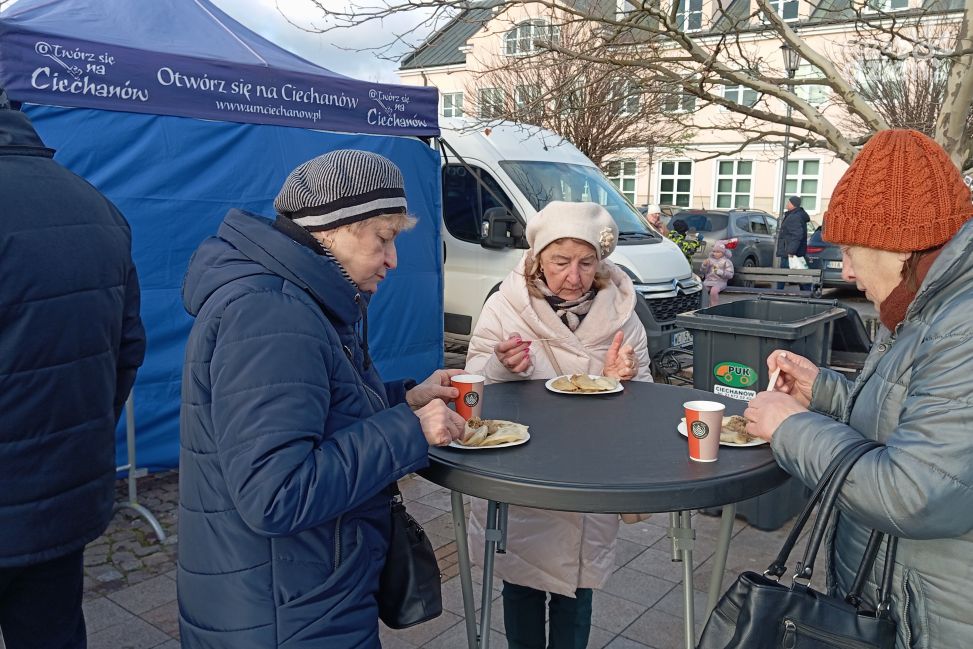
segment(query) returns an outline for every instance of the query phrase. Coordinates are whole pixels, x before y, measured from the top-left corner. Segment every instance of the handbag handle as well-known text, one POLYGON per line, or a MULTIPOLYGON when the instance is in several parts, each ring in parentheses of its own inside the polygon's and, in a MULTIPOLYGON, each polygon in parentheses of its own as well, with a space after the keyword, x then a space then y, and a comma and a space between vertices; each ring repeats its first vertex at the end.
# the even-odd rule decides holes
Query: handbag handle
POLYGON ((863 439, 855 442, 834 459, 825 470, 817 484, 805 507, 797 518, 790 532, 777 556, 763 574, 778 579, 787 571, 786 563, 806 524, 831 481, 835 473, 850 454, 857 448, 866 446, 871 447, 877 443, 863 439))
POLYGON ((819 512, 810 536, 803 560, 797 564, 797 570, 793 578, 810 580, 813 573, 813 566, 822 540, 824 536, 838 496, 845 479, 855 463, 865 454, 873 449, 882 446, 876 442, 869 440, 864 444, 859 444, 846 453, 842 458, 842 462, 829 481, 820 506, 819 512))

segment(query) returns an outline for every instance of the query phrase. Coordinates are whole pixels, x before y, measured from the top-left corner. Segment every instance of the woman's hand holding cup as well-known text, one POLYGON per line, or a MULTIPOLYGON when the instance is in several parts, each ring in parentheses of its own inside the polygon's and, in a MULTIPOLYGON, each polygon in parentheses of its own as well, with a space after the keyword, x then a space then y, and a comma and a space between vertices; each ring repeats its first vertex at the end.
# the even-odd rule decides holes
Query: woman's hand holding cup
POLYGON ((461 438, 465 427, 465 419, 447 406, 444 402, 438 399, 433 399, 424 406, 415 411, 415 415, 419 418, 420 424, 425 438, 431 446, 446 446, 453 440, 461 438))
POLYGON ((771 376, 779 367, 780 373, 773 390, 790 395, 805 408, 809 407, 812 396, 813 385, 820 371, 818 367, 806 358, 788 351, 776 350, 768 356, 767 362, 768 370, 771 376))
POLYGON ((505 368, 512 373, 519 374, 528 370, 531 366, 531 362, 529 349, 532 341, 524 341, 518 333, 514 332, 505 340, 498 343, 495 348, 495 354, 498 359, 505 368))

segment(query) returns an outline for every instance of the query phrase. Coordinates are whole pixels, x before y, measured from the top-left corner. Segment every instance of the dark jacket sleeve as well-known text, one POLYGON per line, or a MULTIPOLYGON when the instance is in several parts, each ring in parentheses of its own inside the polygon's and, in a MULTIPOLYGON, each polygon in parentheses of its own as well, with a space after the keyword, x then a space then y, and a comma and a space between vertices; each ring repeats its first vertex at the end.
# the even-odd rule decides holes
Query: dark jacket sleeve
POLYGON ((337 374, 343 355, 326 334, 328 324, 314 306, 273 290, 244 295, 228 305, 223 313, 211 363, 213 429, 218 457, 233 502, 251 530, 269 536, 288 535, 319 525, 359 506, 393 481, 428 464, 428 446, 416 416, 406 405, 398 405, 363 419, 355 416, 365 408, 348 397, 358 388, 352 373, 337 374), (342 400, 331 399, 340 390, 342 400))
POLYGON ((116 422, 120 416, 128 395, 134 383, 137 371, 144 359, 146 344, 145 333, 140 316, 140 290, 137 272, 133 263, 130 270, 126 285, 124 311, 119 353, 116 368, 116 386, 114 403, 116 422))
POLYGON ((806 221, 796 212, 791 212, 785 216, 781 229, 780 242, 782 243, 778 247, 778 256, 787 256, 799 254, 802 240, 806 233, 806 221))
POLYGON ((393 406, 406 403, 406 392, 417 385, 415 379, 407 379, 401 380, 385 382, 384 385, 390 406, 393 406))

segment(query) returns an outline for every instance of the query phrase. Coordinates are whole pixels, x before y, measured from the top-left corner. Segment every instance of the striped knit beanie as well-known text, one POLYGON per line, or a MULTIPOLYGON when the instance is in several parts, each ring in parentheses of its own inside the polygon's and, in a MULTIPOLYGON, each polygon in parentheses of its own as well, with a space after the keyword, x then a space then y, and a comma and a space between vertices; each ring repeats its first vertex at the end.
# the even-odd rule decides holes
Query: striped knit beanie
POLYGON ((837 244, 854 245, 896 252, 913 252, 937 247, 949 241, 973 214, 973 200, 959 170, 939 144, 917 130, 881 130, 869 140, 857 155, 836 186, 824 220, 823 236, 826 241, 837 244))
POLYGON ((324 231, 380 215, 395 214, 406 214, 407 210, 403 177, 398 167, 386 158, 374 153, 358 150, 336 150, 303 163, 291 172, 275 200, 274 205, 278 213, 311 232, 324 231))

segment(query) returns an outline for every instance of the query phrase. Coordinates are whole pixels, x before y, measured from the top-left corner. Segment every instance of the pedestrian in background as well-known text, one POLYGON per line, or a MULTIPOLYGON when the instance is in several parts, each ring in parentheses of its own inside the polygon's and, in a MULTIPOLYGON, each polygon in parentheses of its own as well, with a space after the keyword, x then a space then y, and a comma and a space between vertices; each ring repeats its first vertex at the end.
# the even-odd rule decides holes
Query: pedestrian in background
POLYGON ((726 247, 725 242, 716 242, 713 247, 708 257, 703 263, 700 271, 704 278, 703 285, 709 289, 709 306, 715 306, 719 304, 719 293, 727 287, 729 280, 734 276, 734 267, 730 258, 732 254, 726 247))
POLYGON ((661 208, 656 204, 648 204, 646 212, 646 218, 650 224, 664 236, 668 235, 668 229, 662 220, 661 208))
MULTIPOLYGON (((877 309, 883 326, 856 382, 793 353, 776 351, 768 358, 768 371, 782 370, 775 391, 758 393, 745 412, 749 433, 768 441, 781 468, 813 487, 822 477, 828 464, 864 438, 884 445, 865 454, 853 467, 839 495, 837 521, 827 543, 828 587, 839 597, 849 593, 872 528, 899 538, 892 577, 891 616, 897 627, 896 649, 967 647, 973 638, 973 600, 963 594, 969 583, 973 553, 973 412, 971 366, 973 359, 973 202, 958 169, 940 145, 915 130, 884 130, 871 137, 837 185, 824 220, 824 240, 842 246, 843 278, 856 284, 877 309)), ((862 609, 873 610, 886 556, 881 550, 862 590, 862 609)))
MULTIPOLYGON (((793 268, 798 269, 807 269, 807 264, 805 257, 807 250, 807 225, 810 220, 809 216, 802 206, 802 199, 798 196, 793 196, 788 199, 785 212, 779 226, 776 254, 779 259, 780 268, 785 269, 793 268), (796 258, 792 265, 790 257, 796 258)), ((810 284, 800 285, 800 290, 810 290, 810 284)), ((784 289, 784 283, 778 283, 778 289, 784 289)))
POLYGON ((683 219, 676 219, 671 224, 671 228, 667 235, 680 248, 692 267, 692 259, 694 255, 702 246, 702 241, 696 237, 690 237, 688 224, 683 219))
POLYGON ((0 630, 7 649, 73 649, 87 646, 82 606, 84 546, 101 535, 112 517, 115 481, 115 427, 144 355, 145 337, 139 314, 140 292, 132 257, 130 227, 115 206, 86 181, 56 163, 25 114, 17 110, 0 87, 0 336, 0 630))
POLYGON ((371 295, 397 265, 396 236, 416 223, 408 213, 402 172, 389 160, 369 151, 339 150, 314 158, 292 170, 275 201, 276 221, 231 209, 216 235, 201 244, 190 263, 183 286, 184 307, 196 319, 188 341, 182 382, 178 584, 181 643, 185 649, 380 647, 376 596, 391 534, 391 503, 394 481, 427 465, 430 445, 446 445, 461 435, 466 422, 443 402, 459 394, 448 382, 459 370, 438 370, 420 385, 410 381, 383 382, 369 354, 367 306, 371 295))

